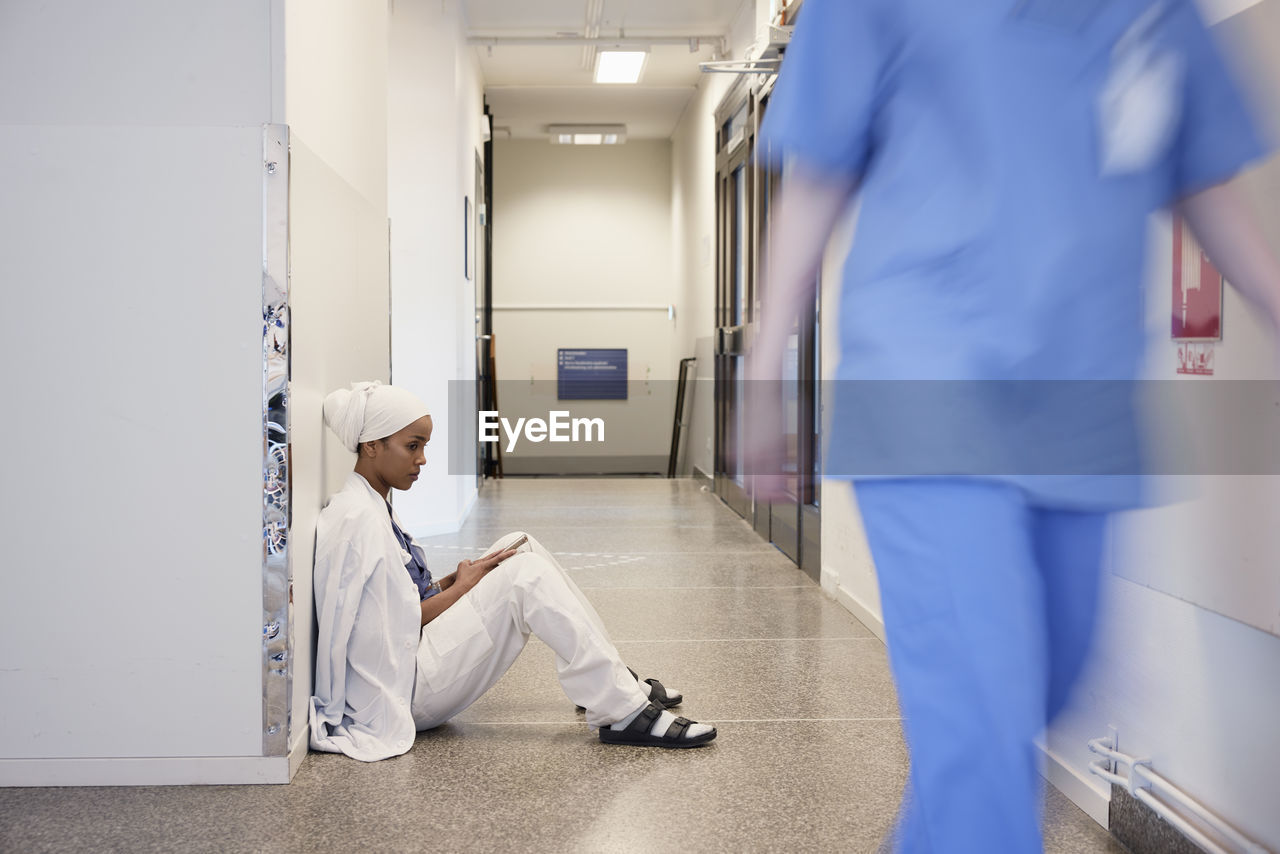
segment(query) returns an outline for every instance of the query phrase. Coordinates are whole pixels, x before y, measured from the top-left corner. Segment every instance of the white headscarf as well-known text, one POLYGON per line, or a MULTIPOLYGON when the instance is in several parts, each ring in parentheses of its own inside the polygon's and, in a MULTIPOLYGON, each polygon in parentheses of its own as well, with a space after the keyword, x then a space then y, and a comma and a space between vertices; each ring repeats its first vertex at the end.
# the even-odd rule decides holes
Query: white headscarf
POLYGON ((328 394, 323 403, 323 419, 349 451, 355 452, 360 443, 388 437, 429 413, 428 407, 413 394, 403 389, 373 381, 353 383, 350 389, 339 389, 328 394))

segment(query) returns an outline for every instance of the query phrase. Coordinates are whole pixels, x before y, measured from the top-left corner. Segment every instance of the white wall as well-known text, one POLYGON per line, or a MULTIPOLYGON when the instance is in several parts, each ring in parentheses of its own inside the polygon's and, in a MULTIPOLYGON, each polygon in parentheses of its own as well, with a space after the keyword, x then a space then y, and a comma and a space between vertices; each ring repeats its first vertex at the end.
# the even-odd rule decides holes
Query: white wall
MULTIPOLYGON (((672 137, 672 165, 671 218, 673 265, 677 296, 682 310, 677 318, 674 348, 678 358, 697 356, 698 362, 685 445, 689 472, 711 476, 714 469, 714 351, 716 276, 716 227, 715 112, 738 77, 730 74, 705 73, 681 118, 672 137)), ((768 20, 771 5, 768 0, 744 0, 731 26, 728 58, 740 58, 756 36, 759 24, 768 20)))
POLYGON ((293 581, 293 680, 290 743, 295 751, 306 750, 308 699, 312 691, 314 612, 312 573, 316 518, 327 497, 340 488, 355 459, 322 424, 322 400, 329 391, 362 380, 390 380, 387 208, 387 103, 388 17, 385 3, 359 0, 287 0, 285 8, 285 112, 291 135, 290 226, 292 373, 290 408, 293 505, 290 552, 293 581))
POLYGON ((6 548, 0 575, 0 784, 279 779, 279 764, 262 759, 262 472, 261 397, 262 127, 274 119, 272 5, 251 0, 215 4, 129 0, 111 4, 69 2, 5 4, 0 16, 0 227, 5 235, 0 270, 7 304, 0 318, 0 359, 11 368, 10 399, 0 436, 11 452, 2 511, 6 548))
MULTIPOLYGON (((1182 501, 1161 508, 1124 514, 1114 526, 1097 656, 1072 709, 1048 733, 1048 745, 1061 769, 1089 782, 1077 799, 1100 813, 1105 789, 1088 775, 1085 742, 1117 726, 1122 751, 1151 759, 1153 768, 1269 849, 1280 849, 1280 824, 1274 793, 1280 789, 1280 696, 1280 578, 1275 569, 1280 546, 1275 520, 1280 511, 1280 476, 1261 474, 1244 477, 1212 475, 1181 479, 1182 501)), ((1280 1, 1264 0, 1215 27, 1235 56, 1250 55, 1249 84, 1259 95, 1263 122, 1273 124, 1280 115, 1280 59, 1260 50, 1280 38, 1280 1)), ((1215 383, 1275 377, 1276 351, 1235 293, 1227 290, 1223 318, 1224 339, 1215 345, 1215 377, 1183 379, 1187 382, 1215 383)), ((1169 340, 1171 240, 1167 218, 1153 224, 1149 321, 1154 334, 1148 351, 1149 377, 1168 381, 1176 378, 1176 345, 1169 340)), ((1273 159, 1238 182, 1257 208, 1272 250, 1280 254, 1280 160, 1273 159)), ((1230 442, 1230 436, 1218 435, 1213 441, 1230 442)))
POLYGON ((690 468, 711 476, 714 469, 714 347, 716 276, 715 149, 715 111, 733 79, 730 75, 705 74, 677 126, 672 141, 671 229, 676 287, 682 310, 677 319, 674 341, 677 352, 698 358, 688 437, 685 441, 690 468))
POLYGON ((396 509, 413 535, 420 536, 457 530, 476 499, 475 475, 450 474, 450 448, 472 439, 450 435, 450 381, 475 384, 475 288, 481 283, 467 279, 464 270, 464 197, 479 205, 475 183, 476 156, 481 153, 480 122, 483 100, 477 59, 466 41, 459 3, 428 0, 396 0, 391 15, 388 154, 391 230, 392 333, 394 381, 418 394, 432 408, 434 425, 425 472, 412 491, 395 496, 396 509))
POLYGON ((385 209, 387 196, 388 12, 385 0, 286 0, 285 19, 286 46, 285 89, 287 119, 294 135, 308 143, 320 159, 379 210, 385 209))
MULTIPOLYGON (((884 641, 884 634, 878 582, 864 531, 853 485, 845 479, 823 478, 821 497, 821 585, 884 641)), ((852 244, 856 227, 856 205, 848 211, 834 230, 824 255, 822 267, 821 303, 822 326, 821 335, 823 388, 834 381, 840 357, 839 323, 840 285, 844 260, 852 244)), ((828 435, 831 411, 823 400, 824 417, 823 436, 828 435)))
MULTIPOLYGON (((23 783, 239 782, 288 779, 284 758, 258 759, 262 751, 262 380, 263 124, 288 122, 292 129, 291 179, 293 512, 292 538, 294 675, 292 745, 305 747, 304 704, 310 692, 312 611, 310 577, 315 515, 352 461, 321 428, 320 399, 333 386, 389 373, 386 184, 386 9, 380 2, 239 2, 220 4, 152 2, 5 5, 0 44, 4 193, 0 214, 15 248, 0 261, 0 276, 14 293, 0 346, 9 365, 40 359, 39 378, 24 403, 50 421, 40 441, 85 450, 60 454, 55 466, 33 454, 15 462, 14 475, 35 490, 5 513, 9 553, 1 630, 3 694, 29 701, 5 706, 0 747, 0 781, 23 783), (58 572, 29 571, 50 562, 51 542, 58 572)), ((9 423, 2 434, 12 444, 30 440, 9 423)))
POLYGON ((593 465, 609 471, 605 458, 643 458, 658 471, 666 471, 679 357, 674 333, 685 312, 672 276, 671 142, 664 140, 631 140, 620 146, 554 146, 546 140, 501 140, 495 143, 493 294, 499 404, 503 415, 546 417, 548 406, 556 407, 557 348, 624 348, 628 350, 629 400, 564 405, 576 417, 604 417, 606 445, 522 444, 503 461, 507 472, 560 471, 594 456, 593 465), (675 322, 663 311, 509 311, 503 307, 517 305, 675 305, 675 322), (531 380, 539 383, 538 396, 524 397, 531 380))

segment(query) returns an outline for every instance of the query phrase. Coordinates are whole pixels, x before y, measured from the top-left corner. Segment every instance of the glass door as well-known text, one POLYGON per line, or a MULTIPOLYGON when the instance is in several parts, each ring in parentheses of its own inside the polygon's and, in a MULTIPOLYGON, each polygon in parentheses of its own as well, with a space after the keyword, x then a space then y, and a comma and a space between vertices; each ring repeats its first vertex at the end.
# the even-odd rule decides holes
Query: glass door
POLYGON ((763 250, 768 241, 769 213, 782 177, 758 166, 768 158, 754 158, 756 132, 767 103, 771 81, 753 90, 745 78, 728 94, 717 115, 717 222, 716 493, 751 524, 753 528, 816 579, 820 577, 819 436, 821 421, 818 298, 793 325, 786 350, 782 384, 750 389, 745 380, 745 363, 766 278, 762 276, 763 250), (783 467, 786 497, 778 501, 756 500, 751 476, 743 469, 742 440, 755 426, 745 421, 747 395, 767 395, 767 406, 781 408, 787 453, 783 467))
POLYGON ((785 499, 767 503, 771 541, 816 580, 820 577, 819 494, 820 489, 819 434, 821 420, 819 395, 820 381, 818 306, 816 301, 791 330, 785 353, 781 388, 760 390, 780 398, 785 444, 783 467, 785 499))
POLYGON ((742 441, 745 434, 745 359, 754 309, 752 285, 754 246, 751 215, 752 173, 749 156, 754 140, 750 126, 752 93, 740 80, 717 116, 717 312, 715 373, 716 387, 715 493, 744 518, 752 518, 753 506, 743 460, 742 441))
MULTIPOLYGON (((475 195, 479 201, 474 211, 475 259, 476 389, 475 397, 478 411, 493 411, 498 409, 492 315, 492 208, 493 142, 491 137, 484 141, 482 156, 477 157, 475 171, 475 195)), ((498 443, 477 441, 476 475, 478 488, 485 477, 502 477, 502 466, 498 443)), ((493 118, 486 103, 483 114, 491 124, 493 118)))

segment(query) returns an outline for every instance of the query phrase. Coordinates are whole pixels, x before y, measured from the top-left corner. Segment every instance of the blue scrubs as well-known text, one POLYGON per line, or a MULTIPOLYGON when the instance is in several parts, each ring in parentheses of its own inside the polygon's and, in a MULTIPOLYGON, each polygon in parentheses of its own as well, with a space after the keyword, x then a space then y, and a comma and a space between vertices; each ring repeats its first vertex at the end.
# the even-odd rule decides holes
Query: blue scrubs
POLYGON ((835 415, 826 453, 827 474, 859 479, 858 498, 879 576, 886 631, 914 768, 897 843, 901 851, 1040 851, 1033 737, 1064 701, 1091 634, 1106 511, 1134 505, 1138 450, 1128 393, 1143 347, 1142 267, 1150 212, 1227 179, 1265 150, 1191 0, 983 0, 806 0, 761 129, 757 155, 777 164, 792 157, 809 168, 861 181, 858 229, 843 272, 835 415))
POLYGON ((387 503, 388 512, 391 516, 392 529, 403 552, 409 556, 405 567, 414 583, 421 601, 425 600, 441 592, 440 584, 434 581, 425 559, 425 555, 421 547, 397 525, 390 503, 387 503))
POLYGON ((1094 624, 1106 514, 1033 507, 1018 487, 994 481, 943 479, 925 483, 885 479, 858 484, 857 499, 878 573, 890 658, 911 757, 911 773, 897 832, 896 851, 915 852, 1039 852, 1040 787, 1033 739, 1064 705, 1085 660, 1094 624))

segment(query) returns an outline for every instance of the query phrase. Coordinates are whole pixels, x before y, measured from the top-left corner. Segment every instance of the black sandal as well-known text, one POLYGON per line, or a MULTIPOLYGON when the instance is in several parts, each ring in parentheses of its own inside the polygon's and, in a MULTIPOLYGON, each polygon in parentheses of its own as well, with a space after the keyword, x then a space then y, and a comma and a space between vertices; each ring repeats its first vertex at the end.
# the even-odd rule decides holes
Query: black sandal
POLYGON ((652 678, 648 678, 643 681, 651 686, 651 691, 649 697, 650 701, 661 706, 665 709, 670 709, 681 704, 683 698, 681 694, 670 695, 659 680, 652 678))
POLYGON ((709 732, 697 736, 685 738, 684 734, 694 722, 679 716, 667 729, 665 733, 659 736, 652 735, 650 731, 663 711, 657 704, 651 702, 639 713, 625 729, 615 731, 607 726, 599 728, 599 739, 602 743, 635 746, 655 746, 667 748, 690 748, 703 745, 715 739, 717 732, 713 726, 709 732))
MULTIPOLYGON (((663 709, 670 709, 682 704, 683 694, 670 695, 660 681, 654 678, 649 678, 642 681, 650 685, 651 689, 649 699, 653 703, 661 705, 663 709)), ((632 669, 628 667, 629 673, 639 682, 638 674, 632 669)), ((584 712, 585 708, 581 706, 576 706, 577 711, 584 712)))
MULTIPOLYGON (((684 697, 680 694, 670 695, 660 681, 654 678, 642 680, 651 686, 651 692, 649 698, 652 702, 659 704, 665 709, 669 709, 681 704, 684 697)), ((634 670, 628 667, 629 673, 639 682, 640 678, 634 670)))

